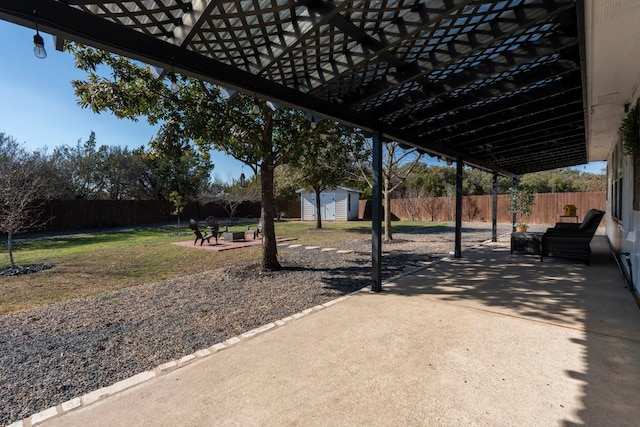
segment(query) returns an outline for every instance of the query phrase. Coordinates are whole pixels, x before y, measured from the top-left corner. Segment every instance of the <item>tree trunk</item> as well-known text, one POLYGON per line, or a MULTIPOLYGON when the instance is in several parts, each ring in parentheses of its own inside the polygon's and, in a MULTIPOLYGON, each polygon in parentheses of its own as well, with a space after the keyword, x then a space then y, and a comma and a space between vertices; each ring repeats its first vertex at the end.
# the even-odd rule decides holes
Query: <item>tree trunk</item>
POLYGON ((390 193, 386 188, 384 191, 384 225, 385 223, 384 232, 384 240, 393 240, 392 234, 391 223, 391 209, 390 205, 391 205, 390 193))
POLYGON ((274 166, 265 162, 261 167, 261 221, 263 232, 263 240, 262 257, 261 261, 262 271, 276 271, 282 268, 277 259, 277 246, 276 242, 274 220, 275 214, 274 191, 274 166))
POLYGON ((320 194, 321 194, 320 190, 316 189, 315 188, 316 206, 316 226, 317 230, 322 228, 321 213, 321 203, 320 194))
POLYGON ((12 250, 12 235, 13 235, 12 231, 9 231, 8 233, 7 242, 8 250, 9 254, 10 262, 11 267, 15 267, 15 265, 12 250))

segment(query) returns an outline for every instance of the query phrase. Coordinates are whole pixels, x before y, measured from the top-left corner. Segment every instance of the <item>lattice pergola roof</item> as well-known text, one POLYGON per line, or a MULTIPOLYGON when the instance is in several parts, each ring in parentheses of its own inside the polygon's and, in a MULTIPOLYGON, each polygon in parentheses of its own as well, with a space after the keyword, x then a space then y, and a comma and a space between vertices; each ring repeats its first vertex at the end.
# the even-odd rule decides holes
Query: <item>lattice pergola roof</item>
POLYGON ((140 0, 128 1, 68 0, 25 0, 0 3, 0 18, 33 27, 34 10, 41 30, 175 70, 373 131, 380 131, 386 138, 495 171, 518 174, 586 163, 583 36, 581 3, 570 0, 516 0, 494 1, 444 0, 331 0, 140 0))

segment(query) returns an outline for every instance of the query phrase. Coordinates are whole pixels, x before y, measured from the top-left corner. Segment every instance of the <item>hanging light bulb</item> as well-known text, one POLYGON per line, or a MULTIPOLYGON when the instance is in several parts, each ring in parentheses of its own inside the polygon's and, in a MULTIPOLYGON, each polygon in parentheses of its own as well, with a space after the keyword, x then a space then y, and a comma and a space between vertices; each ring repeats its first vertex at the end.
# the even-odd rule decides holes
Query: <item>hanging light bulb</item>
POLYGON ((317 121, 316 123, 315 118, 312 114, 311 123, 311 129, 314 130, 317 128, 317 121))
POLYGON ((34 46, 34 50, 33 48, 34 54, 35 56, 40 59, 44 59, 47 57, 47 53, 44 46, 44 41, 42 37, 40 35, 38 29, 37 20, 35 23, 36 30, 36 34, 33 36, 34 46))
POLYGON ((254 98, 254 102, 252 110, 253 114, 256 115, 260 114, 260 108, 255 97, 254 98))
POLYGON ((174 72, 172 70, 168 75, 169 79, 171 83, 171 91, 175 93, 179 89, 176 76, 174 72))

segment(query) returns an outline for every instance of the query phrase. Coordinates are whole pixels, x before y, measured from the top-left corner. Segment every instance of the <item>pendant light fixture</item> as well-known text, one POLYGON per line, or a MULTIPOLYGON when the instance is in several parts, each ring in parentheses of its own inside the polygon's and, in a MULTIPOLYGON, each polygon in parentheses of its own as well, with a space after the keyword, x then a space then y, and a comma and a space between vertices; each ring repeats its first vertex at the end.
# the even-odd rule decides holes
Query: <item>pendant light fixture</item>
POLYGON ((258 115, 261 113, 261 109, 258 103, 257 97, 256 88, 254 88, 254 93, 252 110, 252 114, 254 115, 258 115))
POLYGON ((175 93, 177 92, 179 88, 177 83, 177 79, 175 74, 172 70, 168 75, 171 85, 170 87, 172 92, 175 93))
POLYGON ((174 93, 178 92, 179 88, 177 81, 176 75, 174 71, 173 61, 173 57, 171 60, 171 70, 168 74, 168 77, 170 81, 170 88, 173 93, 174 93))
POLYGON ((317 128, 317 122, 315 121, 315 117, 312 112, 311 117, 311 129, 314 130, 317 128))
POLYGON ((44 59, 48 56, 44 45, 44 41, 41 35, 39 34, 37 21, 35 18, 35 10, 34 12, 34 19, 35 23, 36 33, 33 37, 34 46, 33 50, 36 57, 40 59, 44 59))

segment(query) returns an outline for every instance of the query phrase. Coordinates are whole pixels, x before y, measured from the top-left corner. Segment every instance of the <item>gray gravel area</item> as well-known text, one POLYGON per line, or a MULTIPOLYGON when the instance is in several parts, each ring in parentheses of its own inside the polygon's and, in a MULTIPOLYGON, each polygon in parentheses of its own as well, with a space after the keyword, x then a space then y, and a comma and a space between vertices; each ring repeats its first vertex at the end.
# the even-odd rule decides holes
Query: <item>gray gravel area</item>
MULTIPOLYGON (((314 249, 279 247, 279 257, 285 270, 272 273, 260 273, 258 264, 247 264, 203 272, 88 298, 45 306, 0 317, 0 424, 7 424, 167 362, 223 341, 247 331, 370 285, 371 263, 371 241, 367 238, 334 246, 353 252, 345 254, 314 249)), ((394 234, 394 241, 383 244, 383 278, 392 277, 406 269, 449 255, 454 248, 454 227, 428 228, 408 234, 394 234)), ((486 223, 464 223, 463 250, 491 239, 491 225, 486 223)), ((503 235, 510 231, 509 224, 500 224, 498 234, 503 235)))

